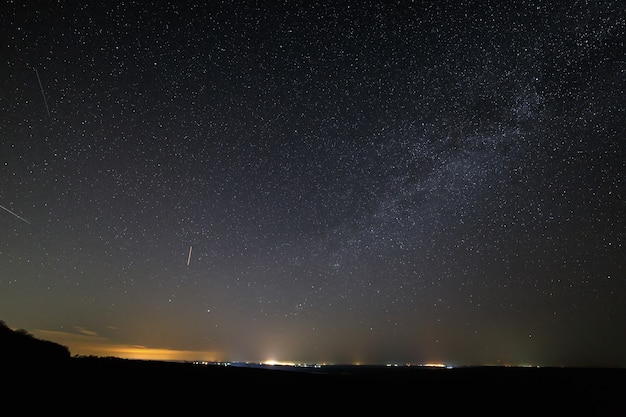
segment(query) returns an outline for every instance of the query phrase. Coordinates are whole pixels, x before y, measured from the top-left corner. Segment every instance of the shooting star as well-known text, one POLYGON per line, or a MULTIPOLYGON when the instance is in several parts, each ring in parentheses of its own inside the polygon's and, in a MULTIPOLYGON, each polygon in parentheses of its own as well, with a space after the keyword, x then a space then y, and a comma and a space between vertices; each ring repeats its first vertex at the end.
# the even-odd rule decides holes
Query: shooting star
POLYGON ((36 75, 38 80, 43 98, 46 108, 47 112, 49 117, 51 117, 50 114, 49 109, 45 95, 41 81, 40 76, 39 78, 38 70, 35 68, 36 75))
POLYGON ((192 251, 192 246, 190 245, 188 257, 187 264, 188 266, 190 263, 190 262, 192 251))
POLYGON ((5 207, 1 205, 0 204, 0 208, 1 208, 14 216, 28 224, 32 224, 29 221, 23 218, 5 207))

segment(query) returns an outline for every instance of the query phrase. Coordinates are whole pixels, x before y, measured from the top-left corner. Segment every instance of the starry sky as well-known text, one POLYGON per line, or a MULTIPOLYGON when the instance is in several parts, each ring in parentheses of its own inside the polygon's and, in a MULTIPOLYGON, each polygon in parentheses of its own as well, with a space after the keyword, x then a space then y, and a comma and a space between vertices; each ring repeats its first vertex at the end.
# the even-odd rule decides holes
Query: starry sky
POLYGON ((331 1, 83 2, 58 0, 53 2, 7 1, 1 10, 0 134, 0 321, 69 347, 72 354, 180 360, 366 363, 526 364, 556 366, 626 366, 626 137, 626 4, 622 1, 331 1))

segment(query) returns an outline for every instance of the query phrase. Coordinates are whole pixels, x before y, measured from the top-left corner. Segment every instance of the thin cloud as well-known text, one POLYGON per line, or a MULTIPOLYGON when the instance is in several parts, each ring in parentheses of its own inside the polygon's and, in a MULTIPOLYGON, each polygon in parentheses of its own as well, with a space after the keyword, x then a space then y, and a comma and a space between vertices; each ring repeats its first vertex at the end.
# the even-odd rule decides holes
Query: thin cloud
POLYGON ((98 333, 84 328, 79 326, 74 326, 75 330, 76 329, 83 334, 90 336, 99 336, 99 334, 98 333))

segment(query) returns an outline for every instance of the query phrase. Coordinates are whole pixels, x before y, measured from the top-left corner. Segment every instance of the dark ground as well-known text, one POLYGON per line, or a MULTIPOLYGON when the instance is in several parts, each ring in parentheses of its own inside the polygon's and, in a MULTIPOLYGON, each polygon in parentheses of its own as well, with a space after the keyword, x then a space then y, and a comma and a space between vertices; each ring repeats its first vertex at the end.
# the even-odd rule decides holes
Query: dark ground
POLYGON ((65 415, 220 415, 228 414, 295 415, 451 415, 470 412, 474 415, 562 415, 603 416, 626 415, 626 369, 526 368, 482 367, 449 369, 370 367, 283 368, 279 367, 259 368, 128 360, 109 358, 73 358, 53 364, 12 363, 5 365, 2 374, 3 398, 18 401, 26 415, 47 415, 56 410, 65 415))

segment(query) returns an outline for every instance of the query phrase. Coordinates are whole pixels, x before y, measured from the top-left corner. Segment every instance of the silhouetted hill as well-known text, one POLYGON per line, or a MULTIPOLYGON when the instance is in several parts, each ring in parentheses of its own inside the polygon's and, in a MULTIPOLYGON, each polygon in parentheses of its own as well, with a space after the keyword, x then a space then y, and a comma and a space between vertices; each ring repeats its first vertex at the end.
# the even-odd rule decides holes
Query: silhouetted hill
POLYGON ((20 365, 36 364, 40 366, 63 363, 69 360, 71 356, 68 348, 62 345, 49 341, 38 339, 33 336, 24 330, 13 330, 6 325, 3 321, 0 321, 0 362, 7 364, 20 365))

